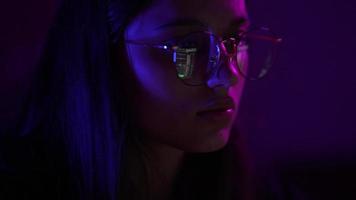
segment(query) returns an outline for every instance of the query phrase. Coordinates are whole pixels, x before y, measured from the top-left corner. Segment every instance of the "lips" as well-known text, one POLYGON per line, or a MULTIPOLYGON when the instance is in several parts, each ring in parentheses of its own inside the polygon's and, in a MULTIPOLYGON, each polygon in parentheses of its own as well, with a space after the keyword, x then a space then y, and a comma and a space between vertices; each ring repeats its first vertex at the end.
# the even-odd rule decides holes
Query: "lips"
POLYGON ((233 112, 231 111, 235 110, 235 105, 233 99, 230 97, 225 97, 227 98, 222 98, 213 100, 209 102, 200 110, 197 113, 198 117, 199 116, 207 114, 216 113, 233 112))

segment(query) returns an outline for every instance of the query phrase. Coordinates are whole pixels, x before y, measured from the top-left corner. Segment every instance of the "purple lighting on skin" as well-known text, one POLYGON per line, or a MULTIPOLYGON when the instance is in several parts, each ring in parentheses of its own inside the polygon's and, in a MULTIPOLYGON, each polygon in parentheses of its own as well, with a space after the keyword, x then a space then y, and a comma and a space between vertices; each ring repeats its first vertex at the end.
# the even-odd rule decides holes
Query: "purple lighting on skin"
POLYGON ((232 71, 234 75, 238 75, 238 72, 236 68, 234 67, 230 67, 230 68, 232 71))
POLYGON ((174 52, 173 55, 173 60, 175 64, 176 62, 176 52, 174 52))

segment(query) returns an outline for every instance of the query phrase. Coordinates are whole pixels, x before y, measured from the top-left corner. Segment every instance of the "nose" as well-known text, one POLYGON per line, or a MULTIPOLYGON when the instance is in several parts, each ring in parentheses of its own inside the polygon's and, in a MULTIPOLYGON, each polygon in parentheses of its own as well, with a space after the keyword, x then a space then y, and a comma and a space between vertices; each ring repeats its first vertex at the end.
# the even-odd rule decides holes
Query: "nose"
POLYGON ((238 83, 238 71, 236 66, 235 65, 237 64, 231 56, 226 56, 228 55, 224 54, 221 59, 222 59, 220 63, 218 65, 215 71, 212 73, 207 81, 207 85, 209 88, 222 87, 229 89, 228 88, 238 83))

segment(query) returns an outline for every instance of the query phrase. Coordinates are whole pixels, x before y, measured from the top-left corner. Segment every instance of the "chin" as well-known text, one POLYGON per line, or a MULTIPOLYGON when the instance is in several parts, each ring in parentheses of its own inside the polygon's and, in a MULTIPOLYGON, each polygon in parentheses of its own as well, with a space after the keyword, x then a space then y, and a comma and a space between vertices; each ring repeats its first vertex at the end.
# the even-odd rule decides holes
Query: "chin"
POLYGON ((205 153, 217 151, 225 147, 228 142, 230 134, 230 128, 225 128, 211 134, 207 134, 202 137, 198 143, 194 145, 189 152, 194 153, 205 153))

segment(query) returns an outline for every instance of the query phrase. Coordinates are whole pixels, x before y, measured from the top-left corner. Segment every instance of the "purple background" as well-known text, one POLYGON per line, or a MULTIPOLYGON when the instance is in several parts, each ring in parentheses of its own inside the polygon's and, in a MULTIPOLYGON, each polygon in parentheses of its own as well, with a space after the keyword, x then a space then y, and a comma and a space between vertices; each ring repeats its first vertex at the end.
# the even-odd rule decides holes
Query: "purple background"
POLYGON ((356 1, 348 0, 338 1, 334 0, 314 1, 303 0, 293 1, 276 0, 264 1, 251 0, 250 12, 253 23, 260 25, 267 25, 275 32, 280 34, 284 40, 280 50, 279 59, 269 75, 265 80, 258 82, 248 82, 241 105, 239 125, 246 135, 259 167, 258 171, 263 171, 269 165, 275 165, 288 181, 298 186, 309 193, 313 199, 356 199, 356 138, 356 77, 355 59, 356 45, 356 1))
POLYGON ((304 158, 309 159, 319 158, 328 159, 351 159, 356 152, 356 105, 356 70, 355 66, 356 38, 356 3, 350 0, 338 1, 334 0, 314 1, 301 0, 297 1, 284 1, 280 0, 260 1, 253 0, 251 4, 250 11, 253 22, 260 25, 267 25, 275 32, 281 35, 284 40, 281 47, 278 61, 267 78, 258 82, 248 82, 241 112, 241 125, 249 133, 249 137, 255 149, 261 152, 267 152, 284 159, 304 158))
POLYGON ((28 90, 30 81, 37 62, 41 53, 47 31, 55 13, 56 4, 57 0, 48 0, 28 1, 23 0, 19 1, 11 1, 1 2, 0 7, 0 131, 12 125, 19 111, 22 98, 28 90))
MULTIPOLYGON (((355 26, 356 12, 356 3, 351 0, 338 1, 334 0, 314 1, 301 0, 295 1, 276 0, 264 1, 250 0, 250 12, 254 25, 267 25, 275 32, 281 35, 284 40, 280 50, 279 60, 265 80, 247 83, 241 106, 240 115, 237 122, 243 132, 247 134, 247 139, 256 161, 261 168, 271 164, 276 164, 281 167, 281 171, 287 171, 293 182, 293 176, 306 177, 300 184, 307 189, 312 187, 314 191, 319 189, 325 191, 330 187, 338 192, 338 185, 346 182, 350 174, 354 173, 356 146, 356 116, 356 82, 355 75, 356 30, 355 26)), ((41 51, 46 32, 52 19, 55 9, 56 1, 41 0, 32 5, 30 1, 23 1, 14 3, 8 2, 0 6, 0 23, 1 27, 0 38, 0 120, 2 129, 9 127, 18 114, 21 97, 26 93, 33 70, 41 51)), ((350 183, 355 189, 355 183, 350 183)), ((343 190, 348 186, 342 186, 343 190)))

